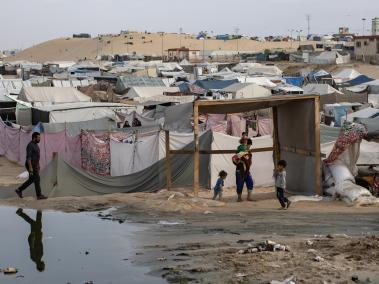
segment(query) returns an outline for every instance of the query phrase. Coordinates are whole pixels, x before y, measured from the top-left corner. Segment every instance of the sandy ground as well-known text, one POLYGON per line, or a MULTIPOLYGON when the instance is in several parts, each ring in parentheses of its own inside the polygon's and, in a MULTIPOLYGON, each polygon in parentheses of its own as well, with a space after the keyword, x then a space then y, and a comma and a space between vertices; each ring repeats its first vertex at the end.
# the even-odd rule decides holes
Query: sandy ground
MULTIPOLYGON (((136 52, 137 54, 156 55, 160 56, 162 53, 162 38, 160 34, 152 33, 153 34, 137 33, 128 35, 110 36, 100 38, 84 39, 63 38, 51 40, 34 46, 24 50, 11 58, 7 58, 7 60, 28 60, 38 62, 44 62, 50 60, 75 60, 87 58, 88 59, 95 59, 98 54, 123 54, 136 52), (134 44, 126 44, 126 42, 134 44)), ((222 41, 222 40, 209 39, 204 42, 203 40, 198 40, 193 36, 182 34, 165 34, 163 37, 163 49, 167 55, 167 49, 183 46, 193 49, 204 50, 237 50, 237 40, 222 41)), ((261 52, 267 49, 297 49, 299 42, 293 42, 292 44, 288 42, 260 42, 244 39, 238 40, 238 50, 243 51, 261 52)), ((308 42, 303 42, 300 44, 305 44, 308 42)))
MULTIPOLYGON (((236 203, 234 189, 225 190, 223 201, 211 201, 212 191, 201 190, 199 197, 194 198, 189 188, 170 192, 165 190, 155 193, 114 194, 101 196, 52 198, 47 200, 38 201, 33 198, 2 200, 0 205, 4 205, 45 210, 49 209, 70 212, 104 210, 110 207, 116 207, 109 217, 99 213, 99 218, 122 222, 126 221, 147 224, 147 230, 137 234, 139 252, 131 261, 137 265, 151 267, 151 274, 162 277, 169 283, 268 283, 272 280, 284 280, 292 276, 296 283, 379 283, 379 238, 374 236, 379 236, 379 206, 363 207, 348 206, 340 201, 327 199, 317 202, 294 202, 289 210, 278 210, 279 206, 273 188, 255 188, 254 193, 254 202, 236 203), (242 254, 238 252, 267 240, 271 240, 289 247, 289 251, 262 252, 242 254), (352 282, 353 277, 358 277, 359 282, 352 282), (319 262, 314 260, 317 256, 323 258, 319 262), (306 244, 306 240, 312 240, 312 244, 306 244)), ((14 177, 24 170, 0 158, 0 170, 7 175, 0 175, 0 185, 17 183, 14 177)))

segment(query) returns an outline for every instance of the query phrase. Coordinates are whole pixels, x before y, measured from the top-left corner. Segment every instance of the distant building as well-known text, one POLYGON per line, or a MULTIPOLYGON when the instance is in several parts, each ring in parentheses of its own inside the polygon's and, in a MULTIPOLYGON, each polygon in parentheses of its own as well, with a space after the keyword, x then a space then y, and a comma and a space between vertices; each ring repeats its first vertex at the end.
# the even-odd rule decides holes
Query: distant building
POLYGON ((361 60, 366 62, 375 61, 379 61, 379 35, 373 35, 371 36, 358 36, 354 38, 355 48, 355 55, 357 60, 361 60))
POLYGON ((377 18, 372 19, 372 35, 379 35, 379 17, 375 17, 377 18))
POLYGON ((349 29, 348 27, 339 27, 339 34, 341 35, 346 34, 350 34, 349 29))
POLYGON ((181 61, 185 59, 189 61, 195 61, 200 59, 200 50, 191 49, 183 47, 179 48, 176 48, 168 49, 168 61, 181 61))

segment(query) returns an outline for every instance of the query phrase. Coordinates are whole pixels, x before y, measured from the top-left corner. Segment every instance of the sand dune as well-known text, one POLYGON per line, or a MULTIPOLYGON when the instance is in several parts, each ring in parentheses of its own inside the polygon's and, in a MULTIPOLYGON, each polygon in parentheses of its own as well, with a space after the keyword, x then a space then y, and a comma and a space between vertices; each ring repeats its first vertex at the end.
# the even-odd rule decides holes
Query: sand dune
POLYGON ((237 50, 237 45, 239 51, 246 51, 259 52, 268 49, 297 49, 299 42, 263 42, 244 39, 224 41, 212 39, 202 40, 198 40, 193 36, 182 34, 164 34, 163 37, 159 34, 132 33, 127 35, 108 36, 98 37, 90 39, 62 38, 51 40, 31 47, 20 52, 16 56, 7 59, 11 61, 20 60, 27 60, 37 62, 43 62, 51 60, 77 60, 86 58, 89 59, 95 59, 98 54, 118 54, 133 53, 149 55, 162 55, 162 45, 164 50, 167 54, 167 49, 183 46, 193 49, 206 50, 237 50))

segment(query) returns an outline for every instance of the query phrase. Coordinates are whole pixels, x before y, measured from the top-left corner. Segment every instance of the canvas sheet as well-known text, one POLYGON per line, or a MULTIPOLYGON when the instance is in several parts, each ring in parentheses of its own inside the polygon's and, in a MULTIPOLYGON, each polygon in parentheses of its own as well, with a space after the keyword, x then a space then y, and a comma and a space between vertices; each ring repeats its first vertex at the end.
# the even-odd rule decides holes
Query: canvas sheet
POLYGON ((184 133, 189 133, 193 131, 192 127, 191 122, 193 115, 193 103, 185 103, 187 104, 182 104, 165 108, 164 110, 165 124, 164 126, 165 130, 184 133))
POLYGON ((66 131, 67 135, 71 137, 77 136, 81 134, 81 130, 103 130, 116 129, 117 127, 115 121, 111 120, 107 118, 102 118, 100 119, 90 120, 77 122, 57 123, 42 123, 43 132, 48 133, 55 133, 59 132, 66 131))
POLYGON ((95 108, 85 108, 79 109, 63 110, 51 111, 49 114, 49 123, 53 123, 76 122, 94 120, 96 119, 107 118, 114 120, 116 119, 115 112, 111 109, 107 107, 101 108, 100 106, 95 108))
POLYGON ((158 131, 156 133, 148 135, 132 135, 120 142, 112 138, 111 137, 110 143, 111 165, 111 176, 120 176, 129 175, 145 169, 159 161, 159 142, 160 136, 158 131))
MULTIPOLYGON (((254 153, 253 152, 251 172, 254 180, 255 186, 269 186, 273 185, 272 172, 274 168, 273 159, 273 151, 268 152, 254 153)), ((211 155, 210 169, 211 175, 211 183, 213 187, 215 185, 220 171, 224 170, 229 174, 225 182, 225 187, 236 187, 234 175, 235 173, 235 166, 232 162, 232 158, 233 154, 224 154, 222 155, 211 155)), ((234 137, 219 133, 213 133, 212 150, 224 150, 237 149, 239 143, 240 137, 234 137)), ((253 148, 270 147, 274 146, 271 136, 265 136, 263 137, 253 138, 253 148)))
POLYGON ((272 135, 273 131, 273 122, 271 118, 258 118, 258 133, 262 136, 272 135))
POLYGON ((240 137, 242 136, 242 133, 246 131, 246 120, 244 119, 239 115, 233 114, 234 115, 229 115, 227 116, 228 128, 228 132, 231 136, 240 137))

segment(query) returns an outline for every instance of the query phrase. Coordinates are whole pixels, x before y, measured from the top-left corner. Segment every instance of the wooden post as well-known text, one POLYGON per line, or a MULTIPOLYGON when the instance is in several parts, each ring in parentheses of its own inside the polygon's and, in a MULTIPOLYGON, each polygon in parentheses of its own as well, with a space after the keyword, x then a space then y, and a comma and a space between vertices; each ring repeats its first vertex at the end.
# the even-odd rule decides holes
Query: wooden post
POLYGON ((315 108, 315 157, 315 175, 316 181, 315 188, 316 192, 319 196, 323 196, 322 183, 321 185, 322 180, 321 167, 321 155, 320 134, 320 97, 316 97, 314 100, 315 108))
POLYGON ((198 122, 199 116, 198 105, 196 101, 195 100, 194 107, 193 117, 194 123, 194 147, 195 145, 194 154, 194 195, 198 197, 199 189, 199 156, 200 158, 199 151, 199 135, 198 137, 199 131, 199 120, 198 122))
POLYGON ((273 107, 272 109, 273 113, 273 136, 274 160, 274 164, 275 166, 280 159, 280 145, 278 129, 278 112, 277 107, 273 107))
POLYGON ((165 164, 166 170, 166 177, 167 189, 169 192, 172 188, 172 179, 171 162, 170 143, 170 138, 169 131, 166 130, 165 133, 165 140, 166 158, 165 164))

